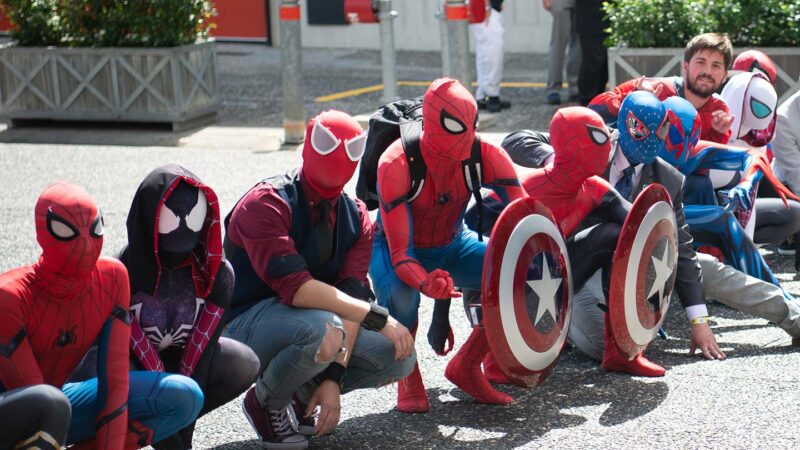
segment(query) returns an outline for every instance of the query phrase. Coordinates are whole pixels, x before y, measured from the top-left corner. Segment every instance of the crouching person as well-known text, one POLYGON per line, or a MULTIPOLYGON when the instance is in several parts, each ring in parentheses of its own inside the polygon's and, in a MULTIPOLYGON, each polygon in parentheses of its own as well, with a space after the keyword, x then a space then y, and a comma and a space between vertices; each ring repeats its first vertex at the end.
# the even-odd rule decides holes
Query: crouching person
POLYGON ((306 131, 302 166, 285 174, 264 180, 252 188, 240 199, 226 219, 225 253, 236 274, 230 322, 223 334, 249 345, 259 357, 262 369, 255 386, 246 393, 243 407, 244 413, 267 448, 298 449, 308 447, 307 435, 333 432, 339 421, 341 394, 357 389, 381 386, 404 378, 412 371, 416 358, 410 332, 373 301, 374 297, 366 277, 372 248, 372 225, 364 204, 342 192, 351 177, 364 150, 366 134, 354 118, 340 111, 325 111, 310 121, 306 131))

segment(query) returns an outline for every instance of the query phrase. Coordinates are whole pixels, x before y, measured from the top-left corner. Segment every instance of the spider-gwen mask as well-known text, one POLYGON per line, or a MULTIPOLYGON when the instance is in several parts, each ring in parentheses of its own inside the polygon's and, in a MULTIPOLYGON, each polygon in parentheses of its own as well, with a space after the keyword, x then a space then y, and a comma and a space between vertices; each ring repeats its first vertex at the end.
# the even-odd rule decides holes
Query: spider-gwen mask
MULTIPOLYGON (((777 95, 774 88, 764 76, 759 74, 746 72, 737 74, 730 78, 722 92, 721 96, 728 106, 733 117, 731 141, 744 136, 752 130, 764 130, 769 128, 774 116, 777 103, 777 95)), ((767 141, 771 141, 771 135, 767 141)))
POLYGON ((441 78, 434 81, 424 95, 423 104, 423 131, 420 140, 420 146, 423 156, 428 162, 428 170, 435 171, 438 166, 437 162, 445 162, 462 161, 468 159, 478 124, 477 104, 470 92, 456 80, 447 78, 441 78))
POLYGON ((39 261, 40 267, 45 271, 63 278, 82 280, 87 279, 94 269, 102 249, 104 228, 102 215, 95 203, 85 191, 71 184, 64 182, 58 182, 51 185, 39 196, 35 208, 35 218, 37 241, 42 249, 42 254, 39 261))
POLYGON ((702 130, 702 122, 696 110, 688 100, 678 96, 674 96, 667 99, 662 103, 669 111, 669 129, 665 141, 665 151, 658 155, 674 166, 681 167, 687 161, 694 150, 702 130))
POLYGON ((309 121, 306 132, 302 153, 303 161, 301 178, 324 198, 332 198, 340 195, 346 183, 350 180, 365 149, 366 139, 366 133, 355 119, 344 112, 333 110, 329 110, 321 113, 309 121))
POLYGON ((599 114, 592 110, 584 107, 568 107, 557 110, 550 123, 550 130, 551 144, 555 151, 553 167, 551 174, 562 187, 577 190, 586 178, 601 174, 607 165, 611 148, 611 144, 608 130, 599 114))
POLYGON ((741 53, 734 61, 732 65, 732 71, 738 71, 759 73, 763 75, 774 85, 777 80, 777 70, 775 64, 769 56, 758 50, 748 50, 741 53))
POLYGON ((174 255, 185 255, 196 247, 207 216, 208 204, 205 194, 198 188, 190 185, 184 181, 180 181, 172 191, 161 206, 158 213, 157 226, 159 251, 170 253, 174 255))
POLYGON ((619 146, 631 165, 646 164, 653 162, 664 147, 664 140, 667 133, 669 124, 667 116, 667 110, 663 104, 653 93, 645 91, 635 91, 626 96, 620 107, 617 122, 619 133, 619 146))

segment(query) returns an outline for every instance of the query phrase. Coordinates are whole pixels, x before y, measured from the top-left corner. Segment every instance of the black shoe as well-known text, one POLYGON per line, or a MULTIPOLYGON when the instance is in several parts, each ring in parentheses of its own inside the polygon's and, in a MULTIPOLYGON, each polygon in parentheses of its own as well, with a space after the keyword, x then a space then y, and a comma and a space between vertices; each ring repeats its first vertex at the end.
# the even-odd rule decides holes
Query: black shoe
POLYGON ((488 97, 487 104, 487 110, 490 112, 495 113, 500 112, 502 108, 501 103, 499 97, 488 97))
POLYGON ((500 99, 500 103, 501 109, 507 109, 511 107, 511 105, 510 101, 502 99, 500 99))
POLYGON ((551 105, 557 105, 561 103, 560 93, 556 92, 551 92, 547 94, 547 103, 551 105))
POLYGON ((477 105, 479 110, 487 109, 487 101, 485 97, 481 99, 477 99, 477 105))
POLYGON ((777 252, 779 255, 790 256, 795 255, 796 251, 794 242, 788 240, 781 243, 777 248, 777 252))

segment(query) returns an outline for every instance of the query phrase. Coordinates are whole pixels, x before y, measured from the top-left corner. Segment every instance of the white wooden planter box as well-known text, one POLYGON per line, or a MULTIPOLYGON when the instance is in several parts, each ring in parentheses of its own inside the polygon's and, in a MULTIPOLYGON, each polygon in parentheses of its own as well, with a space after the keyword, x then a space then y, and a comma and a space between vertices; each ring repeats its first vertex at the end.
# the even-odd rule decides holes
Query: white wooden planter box
POLYGON ((83 121, 168 122, 177 130, 192 122, 212 120, 219 106, 216 66, 216 49, 213 41, 167 48, 93 48, 21 47, 12 43, 0 46, 0 111, 12 121, 20 119, 35 119, 83 121))
MULTIPOLYGON (((684 48, 635 48, 613 47, 608 49, 609 85, 614 86, 630 79, 645 75, 653 77, 658 77, 674 75, 681 75, 684 48)), ((800 89, 800 48, 790 47, 776 47, 774 48, 756 48, 771 57, 777 66, 778 79, 776 85, 776 90, 779 96, 779 104, 795 92, 800 89)), ((735 55, 747 49, 735 49, 735 55)))

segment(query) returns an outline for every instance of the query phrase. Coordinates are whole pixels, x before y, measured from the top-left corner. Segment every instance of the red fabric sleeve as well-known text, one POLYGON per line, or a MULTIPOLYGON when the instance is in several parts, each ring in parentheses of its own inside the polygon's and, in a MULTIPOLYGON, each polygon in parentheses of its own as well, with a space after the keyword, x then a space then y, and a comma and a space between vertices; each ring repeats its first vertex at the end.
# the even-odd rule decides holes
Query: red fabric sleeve
POLYGON ((518 178, 511 159, 505 151, 498 147, 485 141, 481 141, 482 148, 483 178, 483 183, 490 186, 496 191, 501 188, 506 192, 509 202, 519 198, 528 197, 527 193, 523 188, 518 178))
POLYGON ((5 389, 9 390, 25 386, 44 383, 42 374, 34 355, 26 333, 27 315, 27 304, 22 296, 23 288, 17 289, 14 281, 5 282, 5 280, 0 279, 0 304, 0 317, 2 321, 0 328, 0 381, 5 389))
POLYGON ((105 398, 105 402, 101 405, 97 415, 97 423, 96 442, 99 449, 124 449, 128 425, 128 416, 127 405, 129 389, 129 352, 130 330, 128 315, 130 295, 127 271, 121 262, 108 258, 101 258, 97 264, 103 285, 112 287, 108 290, 102 289, 103 295, 110 295, 114 297, 102 299, 107 304, 114 305, 110 315, 101 333, 98 343, 99 353, 98 364, 105 359, 105 367, 98 367, 98 386, 99 396, 105 398))
POLYGON ((354 246, 348 251, 341 271, 336 282, 349 278, 354 278, 368 285, 367 274, 371 257, 373 240, 373 226, 367 209, 364 203, 359 200, 355 200, 358 206, 361 223, 360 237, 354 246))
POLYGON ((136 318, 131 315, 131 330, 130 339, 131 351, 138 361, 141 363, 145 370, 149 371, 164 372, 164 367, 163 362, 142 329, 140 324, 136 318))
POLYGON ((485 20, 487 8, 485 0, 469 0, 469 16, 470 14, 469 23, 481 23, 485 20))
POLYGON ((635 90, 637 79, 632 79, 621 84, 609 91, 602 93, 597 96, 590 102, 589 106, 592 107, 592 106, 607 110, 609 114, 616 117, 618 115, 621 103, 627 95, 635 90))
POLYGON ((380 213, 383 227, 388 243, 393 267, 398 277, 405 283, 413 288, 418 289, 427 276, 427 272, 414 256, 410 212, 406 201, 411 182, 407 164, 400 140, 393 143, 380 158, 378 166, 377 182, 377 189, 380 201, 380 213))
POLYGON ((698 111, 702 124, 700 139, 715 142, 722 144, 727 144, 732 132, 730 129, 724 134, 715 131, 712 126, 714 112, 720 110, 724 111, 726 114, 730 114, 729 108, 723 100, 713 95, 698 111))
POLYGON ((228 228, 228 235, 232 242, 245 250, 256 273, 263 282, 278 294, 283 304, 291 305, 295 294, 301 285, 313 278, 307 270, 295 272, 276 279, 270 278, 267 270, 269 261, 273 258, 297 253, 293 239, 289 235, 291 224, 291 210, 272 186, 262 183, 250 190, 234 209, 228 228))

